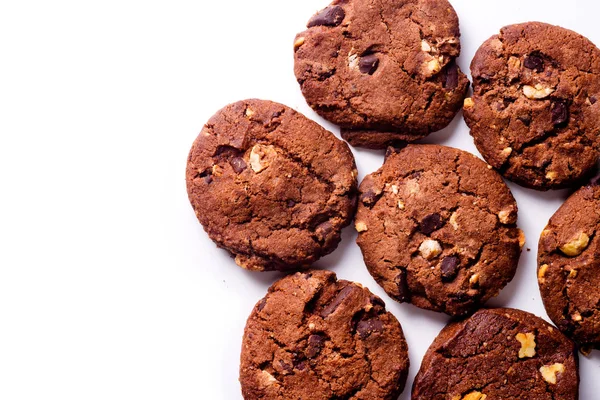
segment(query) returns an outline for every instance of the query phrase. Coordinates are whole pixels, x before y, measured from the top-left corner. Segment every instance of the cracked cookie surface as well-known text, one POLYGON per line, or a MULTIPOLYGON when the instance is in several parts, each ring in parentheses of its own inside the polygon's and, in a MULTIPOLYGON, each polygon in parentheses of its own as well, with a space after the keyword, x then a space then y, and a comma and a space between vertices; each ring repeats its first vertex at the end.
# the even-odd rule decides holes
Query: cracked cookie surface
POLYGON ((412 400, 491 400, 502 399, 549 400, 553 399, 570 400, 578 399, 579 376, 577 354, 573 343, 548 323, 532 314, 520 310, 499 308, 501 309, 482 309, 466 320, 452 323, 445 327, 427 351, 413 385, 412 400))
POLYGON ((297 273, 281 279, 272 286, 265 297, 256 304, 247 322, 243 339, 240 370, 240 380, 244 399, 301 399, 305 400, 364 399, 377 399, 396 400, 404 387, 409 366, 407 345, 400 324, 392 314, 386 311, 384 302, 361 285, 338 279, 333 272, 312 270, 302 273, 297 273))
POLYGON ((320 115, 342 127, 342 136, 353 145, 374 148, 383 148, 392 143, 414 141, 447 126, 460 108, 469 84, 468 80, 454 62, 460 51, 460 34, 457 14, 447 0, 402 0, 398 1, 370 0, 336 0, 328 7, 314 15, 309 21, 307 30, 297 35, 294 43, 295 59, 295 74, 308 104, 320 115))
POLYGON ((188 196, 198 218, 211 239, 234 255, 237 264, 250 270, 287 270, 307 266, 336 248, 340 240, 341 229, 351 221, 356 205, 356 169, 354 159, 348 145, 314 122, 286 106, 264 100, 245 100, 227 106, 215 114, 204 127, 195 141, 189 154, 186 173, 188 196))
POLYGON ((538 255, 538 280, 544 304, 549 316, 562 332, 582 345, 584 350, 593 348, 600 349, 600 240, 598 236, 600 232, 600 186, 596 183, 582 188, 569 197, 550 220, 540 237, 538 255))
POLYGON ((357 240, 370 273, 391 297, 401 302, 409 302, 419 307, 454 315, 462 315, 473 311, 499 292, 514 277, 524 239, 517 226, 517 205, 510 191, 500 176, 481 160, 466 152, 457 149, 436 145, 411 145, 397 152, 392 151, 381 168, 364 179, 359 188, 359 203, 355 224, 359 235, 357 240))
POLYGON ((581 180, 593 169, 600 154, 600 72, 600 50, 589 40, 570 30, 542 23, 532 22, 505 27, 486 41, 477 52, 471 64, 474 96, 465 100, 464 115, 477 147, 485 159, 505 177, 527 187, 542 190, 573 186, 581 180))

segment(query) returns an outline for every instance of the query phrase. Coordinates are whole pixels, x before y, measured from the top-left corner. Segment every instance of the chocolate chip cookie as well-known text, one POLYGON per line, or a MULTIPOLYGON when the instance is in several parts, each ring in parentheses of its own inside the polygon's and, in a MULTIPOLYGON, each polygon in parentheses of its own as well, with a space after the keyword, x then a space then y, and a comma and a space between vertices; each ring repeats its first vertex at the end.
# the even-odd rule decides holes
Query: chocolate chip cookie
POLYGON ((549 399, 578 400, 579 375, 578 370, 578 357, 572 342, 549 324, 532 314, 514 309, 482 309, 465 321, 452 323, 442 330, 427 352, 413 384, 412 400, 474 400, 513 399, 544 400, 549 399))
POLYGON ((340 241, 340 230, 352 220, 356 204, 356 169, 354 159, 348 145, 314 122, 284 105, 262 100, 246 100, 229 105, 218 112, 208 121, 195 141, 189 154, 186 175, 188 195, 197 217, 212 240, 233 254, 238 265, 251 270, 287 270, 306 266, 334 250, 340 241))
POLYGON ((587 348, 600 349, 600 242, 598 238, 600 231, 600 186, 596 183, 581 188, 570 197, 551 218, 547 227, 543 230, 540 238, 538 256, 538 280, 545 307, 549 316, 562 332, 587 348))
POLYGON ((600 50, 586 38, 570 30, 538 22, 503 27, 499 35, 492 36, 478 50, 471 64, 474 90, 473 97, 464 101, 464 116, 477 147, 485 159, 505 177, 524 186, 540 190, 553 189, 575 185, 592 170, 600 154, 600 89, 600 50))
POLYGON ((386 311, 384 302, 359 284, 337 279, 333 272, 314 270, 285 277, 272 286, 265 297, 257 303, 247 322, 244 334, 241 357, 240 378, 244 399, 300 399, 307 400, 338 399, 377 399, 396 400, 404 387, 409 366, 407 347, 400 324, 392 314, 386 311))
POLYGON ((335 0, 328 7, 314 15, 307 24, 308 29, 297 35, 294 43, 295 57, 295 74, 308 104, 320 115, 342 127, 342 136, 353 145, 371 148, 383 148, 392 143, 414 141, 447 126, 460 108, 469 84, 468 80, 454 62, 460 51, 460 35, 458 17, 447 0, 335 0))
POLYGON ((362 250, 365 262, 371 274, 390 296, 401 302, 409 302, 421 308, 443 312, 455 316, 472 312, 500 291, 514 276, 525 237, 517 227, 517 205, 510 191, 500 176, 481 160, 464 151, 437 145, 410 145, 398 152, 392 152, 379 170, 365 178, 359 189, 360 198, 355 226, 359 234, 357 242, 362 250))

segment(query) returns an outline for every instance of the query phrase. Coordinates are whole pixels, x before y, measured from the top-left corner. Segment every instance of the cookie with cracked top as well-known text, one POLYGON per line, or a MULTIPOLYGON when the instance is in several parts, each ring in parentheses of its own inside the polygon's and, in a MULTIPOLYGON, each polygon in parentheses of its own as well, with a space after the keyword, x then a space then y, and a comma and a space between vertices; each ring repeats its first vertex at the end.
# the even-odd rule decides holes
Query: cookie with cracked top
POLYGON ((365 177, 359 188, 359 203, 355 224, 359 233, 357 241, 369 272, 391 297, 400 302, 409 302, 419 307, 456 316, 472 312, 498 293, 514 277, 524 240, 523 234, 517 227, 517 205, 509 189, 500 176, 481 160, 462 150, 436 145, 409 145, 404 149, 389 153, 384 165, 376 172, 365 177))
POLYGON ((386 311, 384 302, 361 285, 347 281, 337 279, 333 272, 313 270, 288 276, 273 284, 264 298, 257 303, 248 319, 244 333, 241 356, 240 379, 244 399, 295 399, 312 400, 335 399, 377 399, 396 400, 404 387, 409 366, 407 345, 400 324, 392 314, 386 311))
POLYGON ((381 148, 401 142, 412 142, 447 126, 459 110, 469 85, 468 80, 454 62, 460 52, 460 35, 458 17, 448 0, 406 0, 392 1, 370 0, 335 0, 328 7, 314 15, 307 24, 307 30, 297 35, 294 43, 295 57, 295 74, 307 103, 320 115, 342 127, 342 136, 352 145, 373 148, 381 148))
POLYGON ((587 349, 595 348, 600 350, 600 239, 600 186, 596 183, 584 187, 573 193, 552 217, 540 236, 538 256, 538 280, 543 301, 548 315, 561 331, 587 349))
POLYGON ((215 114, 204 127, 195 141, 189 154, 186 173, 188 196, 198 218, 211 239, 234 255, 237 264, 251 270, 287 270, 305 267, 336 248, 340 240, 340 230, 351 222, 356 206, 357 173, 353 156, 348 145, 314 122, 284 105, 262 100, 245 100, 227 106, 215 114))
POLYGON ((492 36, 478 50, 471 64, 474 96, 465 100, 464 115, 477 147, 485 159, 505 177, 521 185, 538 190, 553 189, 577 185, 592 171, 600 154, 600 90, 600 50, 588 39, 570 30, 538 22, 531 22, 503 27, 498 35, 492 36))
POLYGON ((444 328, 427 351, 413 385, 411 400, 477 400, 510 399, 545 400, 550 399, 577 400, 579 383, 578 356, 573 343, 555 328, 537 316, 520 310, 499 308, 501 309, 483 309, 464 321, 451 323, 444 328))

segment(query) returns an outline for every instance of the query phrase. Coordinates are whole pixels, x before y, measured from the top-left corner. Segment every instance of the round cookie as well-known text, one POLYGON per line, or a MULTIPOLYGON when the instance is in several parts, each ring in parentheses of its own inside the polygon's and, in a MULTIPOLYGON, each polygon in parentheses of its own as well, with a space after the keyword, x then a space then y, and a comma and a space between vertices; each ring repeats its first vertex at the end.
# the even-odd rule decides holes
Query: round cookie
POLYGON ((265 297, 256 304, 246 324, 241 354, 240 379, 244 399, 296 399, 311 400, 334 399, 375 399, 396 400, 404 387, 409 366, 407 345, 400 324, 392 314, 386 311, 384 302, 359 284, 337 279, 333 272, 312 270, 283 278, 272 286, 265 297))
POLYGON ((522 232, 517 227, 517 205, 510 191, 500 176, 481 160, 462 150, 436 145, 411 145, 397 152, 392 152, 378 171, 366 177, 359 187, 360 198, 355 226, 359 234, 357 240, 370 273, 391 297, 401 302, 409 302, 421 308, 442 312, 455 316, 472 312, 498 293, 514 277, 524 239, 522 232))
POLYGON ((448 0, 400 0, 396 1, 366 0, 335 0, 328 7, 314 15, 307 24, 307 30, 297 35, 294 43, 295 57, 295 74, 307 102, 318 114, 342 127, 342 135, 351 145, 382 149, 393 143, 414 141, 447 126, 460 108, 469 84, 468 80, 454 62, 460 51, 460 35, 458 17, 448 0))
POLYGON ((593 169, 600 154, 600 97, 600 51, 592 42, 575 32, 559 27, 537 22, 502 27, 499 35, 492 36, 478 50, 471 64, 474 96, 465 100, 464 115, 477 147, 485 159, 505 177, 527 187, 542 190, 560 188, 575 185, 593 169))
POLYGON ((573 343, 548 323, 532 314, 514 309, 482 309, 466 320, 452 323, 444 328, 427 351, 413 385, 412 400, 478 400, 513 399, 544 400, 548 399, 577 400, 579 382, 578 357, 573 343))
POLYGON ((580 189, 572 195, 567 200, 552 217, 540 236, 538 255, 538 280, 543 301, 548 315, 561 331, 585 347, 600 349, 600 242, 598 238, 600 231, 600 185, 592 184, 580 189))
POLYGON ((234 255, 237 264, 251 270, 287 270, 307 266, 336 248, 340 240, 341 229, 351 221, 356 205, 356 169, 354 159, 348 145, 314 122, 284 105, 262 100, 245 100, 227 106, 215 114, 204 127, 194 143, 189 154, 186 173, 188 196, 198 218, 211 239, 234 255))

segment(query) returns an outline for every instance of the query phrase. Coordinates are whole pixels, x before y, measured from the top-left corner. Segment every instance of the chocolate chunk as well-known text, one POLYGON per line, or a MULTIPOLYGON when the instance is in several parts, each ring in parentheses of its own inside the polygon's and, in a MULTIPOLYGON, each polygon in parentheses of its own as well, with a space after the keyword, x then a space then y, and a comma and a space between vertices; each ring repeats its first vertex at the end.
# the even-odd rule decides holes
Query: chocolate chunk
POLYGON ((305 360, 302 360, 295 364, 296 369, 302 371, 306 368, 306 364, 305 360))
POLYGON ((343 8, 339 6, 331 6, 333 7, 328 7, 319 12, 310 19, 307 25, 308 28, 316 26, 325 26, 334 27, 340 25, 345 17, 345 12, 343 8))
POLYGON ((262 311, 266 304, 266 298, 264 298, 260 300, 257 305, 257 308, 259 312, 262 311))
POLYGON ((445 86, 444 86, 446 89, 453 90, 458 87, 459 76, 458 73, 458 68, 455 62, 453 61, 447 66, 445 74, 446 76, 445 82, 445 86))
POLYGON ((383 324, 381 320, 377 318, 371 318, 373 319, 363 320, 359 321, 356 328, 359 336, 363 339, 375 332, 383 332, 383 324))
POLYGON ((597 101, 597 100, 596 96, 593 96, 593 95, 589 97, 590 102, 592 105, 596 103, 597 101))
POLYGON ((441 263, 442 281, 445 282, 450 282, 454 280, 458 274, 460 263, 459 257, 454 256, 448 256, 443 259, 441 263))
POLYGON ((291 208, 295 206, 296 204, 297 203, 293 200, 288 200, 287 205, 288 208, 291 208))
POLYGON ((346 286, 338 293, 328 305, 321 311, 320 315, 324 318, 333 313, 349 294, 354 290, 353 286, 346 286))
POLYGON ((524 66, 529 69, 535 70, 537 72, 542 72, 544 69, 544 60, 538 55, 534 54, 530 54, 525 58, 524 62, 524 66))
POLYGON ((524 125, 528 127, 530 125, 531 121, 531 116, 527 115, 523 116, 519 116, 518 118, 524 125))
POLYGON ((371 54, 361 58, 359 62, 359 69, 361 73, 366 74, 372 75, 377 69, 379 64, 379 60, 376 55, 371 54))
POLYGON ((212 175, 208 175, 204 176, 204 179, 205 183, 209 184, 213 182, 213 178, 212 175))
POLYGON ((325 339, 321 335, 313 334, 315 335, 311 335, 308 339, 308 345, 305 354, 307 358, 313 358, 319 354, 323 346, 325 339))
POLYGON ((378 193, 377 195, 373 190, 368 190, 360 196, 361 202, 366 205, 370 206, 374 205, 379 197, 378 193))
POLYGON ((328 236, 333 230, 333 226, 331 222, 331 221, 328 220, 324 222, 317 226, 316 230, 321 232, 322 236, 328 236))
POLYGON ((407 278, 407 274, 405 270, 401 270, 401 272, 397 275, 396 279, 396 283, 399 293, 396 299, 401 302, 410 302, 410 293, 407 278))
POLYGON ((552 121, 554 125, 560 125, 567 121, 569 117, 568 107, 563 101, 557 101, 552 104, 551 112, 552 116, 552 121))
POLYGON ((289 373, 293 371, 293 367, 285 362, 281 360, 279 360, 280 365, 283 370, 289 373))
POLYGON ((247 167, 247 165, 243 158, 239 157, 235 157, 230 160, 230 164, 232 167, 235 173, 239 174, 244 171, 247 167))
POLYGON ((424 234, 428 235, 437 230, 441 228, 445 223, 442 218, 440 214, 434 213, 427 216, 421 221, 419 230, 424 234))

